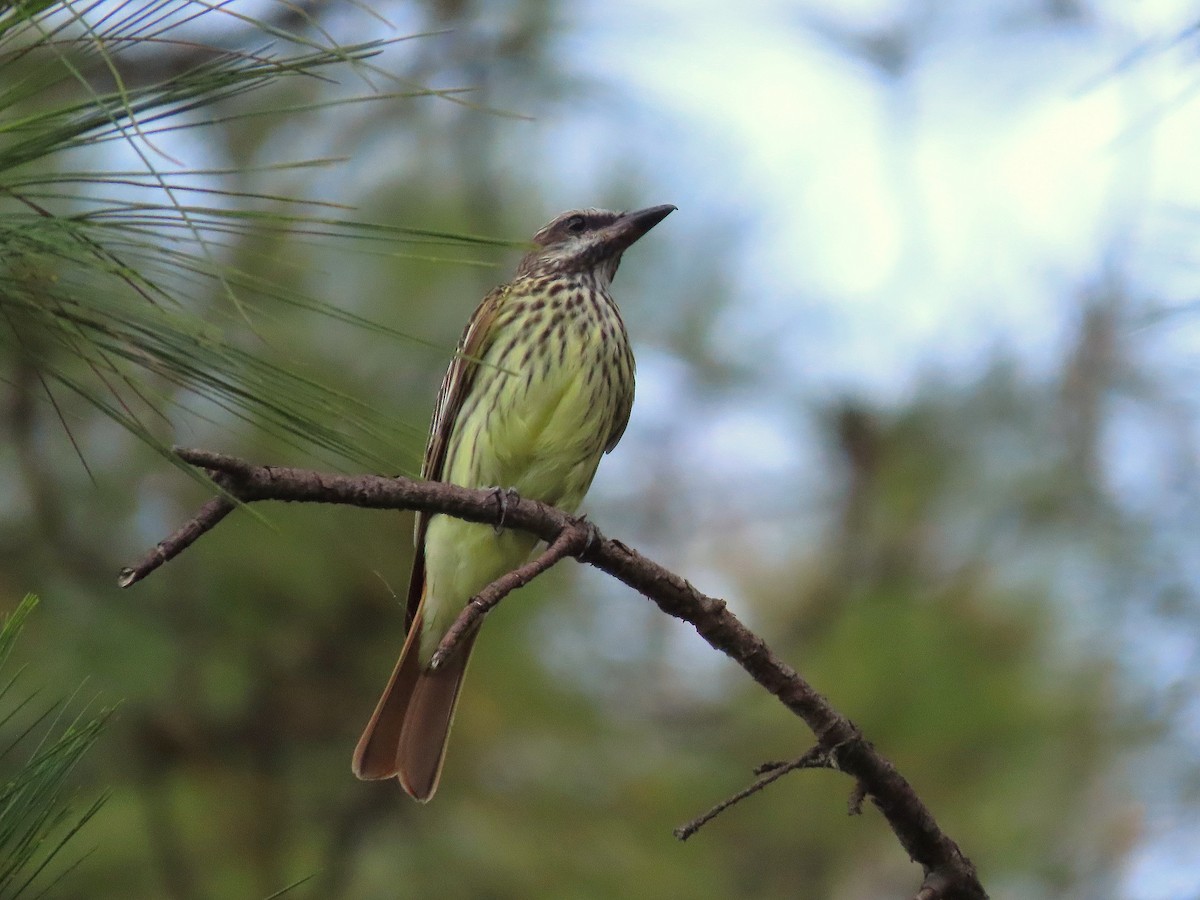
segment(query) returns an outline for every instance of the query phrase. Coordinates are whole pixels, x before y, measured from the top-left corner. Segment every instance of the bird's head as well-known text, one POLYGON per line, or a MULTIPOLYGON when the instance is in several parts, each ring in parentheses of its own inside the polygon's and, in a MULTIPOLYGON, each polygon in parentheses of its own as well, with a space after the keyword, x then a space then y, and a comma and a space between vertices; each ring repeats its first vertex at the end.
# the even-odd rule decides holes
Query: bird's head
POLYGON ((523 258, 516 275, 593 272, 601 279, 610 282, 615 274, 623 252, 677 208, 668 204, 622 213, 596 209, 571 210, 557 216, 534 235, 532 243, 536 246, 523 258))

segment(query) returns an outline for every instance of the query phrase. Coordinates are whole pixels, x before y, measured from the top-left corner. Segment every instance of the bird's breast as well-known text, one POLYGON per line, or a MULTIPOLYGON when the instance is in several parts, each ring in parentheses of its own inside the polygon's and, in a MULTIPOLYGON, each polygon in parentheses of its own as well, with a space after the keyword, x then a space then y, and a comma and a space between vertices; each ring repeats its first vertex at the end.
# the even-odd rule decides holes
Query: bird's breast
POLYGON ((588 283, 560 280, 524 294, 515 293, 496 318, 494 338, 480 361, 470 396, 466 399, 456 427, 459 439, 449 443, 460 450, 448 462, 447 480, 472 487, 512 487, 525 496, 573 509, 587 491, 621 408, 628 402, 633 390, 633 364, 625 329, 613 302, 604 291, 588 283))

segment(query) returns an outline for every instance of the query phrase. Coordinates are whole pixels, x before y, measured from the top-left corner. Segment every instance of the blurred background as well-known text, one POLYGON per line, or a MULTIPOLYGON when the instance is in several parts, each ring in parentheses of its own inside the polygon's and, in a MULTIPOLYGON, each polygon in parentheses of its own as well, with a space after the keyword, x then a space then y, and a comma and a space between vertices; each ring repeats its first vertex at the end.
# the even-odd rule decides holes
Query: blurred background
POLYGON ((853 720, 911 781, 999 898, 1200 898, 1200 612, 1196 267, 1200 189, 1200 3, 1163 0, 882 0, 721 3, 533 0, 199 5, 179 0, 18 5, 0 18, 0 201, 5 247, 0 341, 0 601, 9 609, 28 590, 43 598, 16 653, 30 683, 119 709, 72 779, 80 803, 109 798, 73 843, 85 856, 54 888, 61 897, 266 897, 300 880, 291 897, 901 897, 921 879, 875 810, 847 818, 848 781, 832 773, 795 773, 722 816, 684 845, 670 831, 749 782, 754 765, 803 753, 812 736, 733 665, 623 586, 567 563, 499 607, 479 643, 437 800, 419 808, 392 785, 354 781, 349 754, 400 649, 411 518, 353 509, 264 507, 235 514, 183 556, 125 593, 115 577, 211 494, 154 448, 180 442, 276 463, 387 473, 416 472, 436 388, 464 321, 489 287, 508 278, 524 240, 561 209, 676 204, 680 209, 627 255, 615 285, 638 357, 638 396, 627 436, 602 467, 585 509, 600 527, 716 594, 853 720), (225 75, 220 66, 324 55, 305 75, 225 75), (165 88, 181 82, 220 94, 202 104, 165 88), (141 90, 161 102, 129 117, 141 90))

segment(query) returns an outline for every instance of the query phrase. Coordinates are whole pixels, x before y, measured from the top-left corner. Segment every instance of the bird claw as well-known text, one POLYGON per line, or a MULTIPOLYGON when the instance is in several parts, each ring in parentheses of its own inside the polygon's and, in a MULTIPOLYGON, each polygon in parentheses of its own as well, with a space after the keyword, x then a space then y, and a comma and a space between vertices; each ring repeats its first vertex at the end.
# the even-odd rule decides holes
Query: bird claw
POLYGON ((578 527, 584 531, 584 543, 576 555, 579 558, 583 558, 591 549, 598 539, 599 533, 598 527, 588 520, 586 514, 578 516, 578 527))
POLYGON ((496 535, 500 534, 504 529, 510 503, 518 502, 520 498, 515 488, 511 487, 505 489, 497 486, 492 489, 498 508, 498 519, 493 528, 496 535))

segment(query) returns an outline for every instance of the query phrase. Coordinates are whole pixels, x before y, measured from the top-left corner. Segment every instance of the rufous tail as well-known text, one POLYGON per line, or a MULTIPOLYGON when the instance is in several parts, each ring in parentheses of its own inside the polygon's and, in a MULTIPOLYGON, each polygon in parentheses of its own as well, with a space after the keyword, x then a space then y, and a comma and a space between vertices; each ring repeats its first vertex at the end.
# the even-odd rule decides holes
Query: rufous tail
POLYGON ((423 618, 419 607, 394 671, 354 752, 352 770, 359 779, 380 779, 396 777, 406 792, 419 802, 428 802, 436 790, 445 756, 447 741, 475 635, 467 635, 451 657, 435 672, 420 665, 419 656, 423 618))

